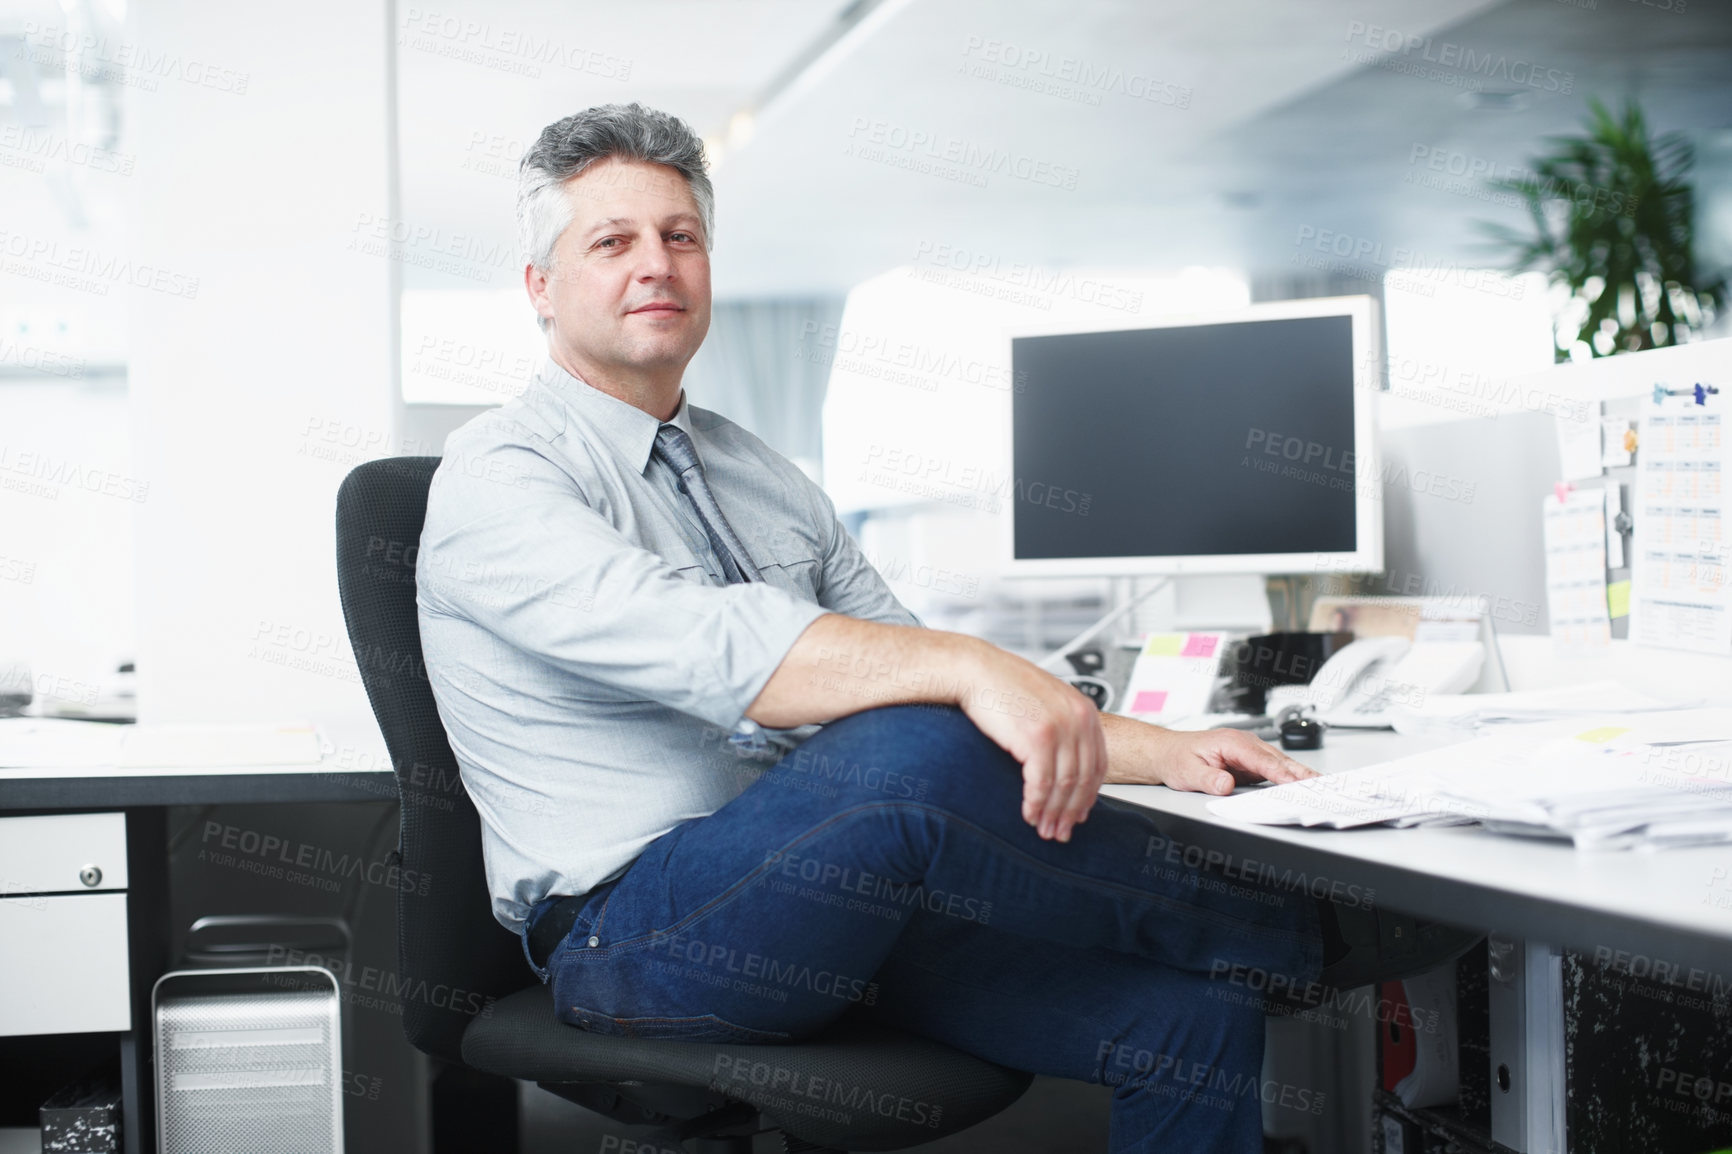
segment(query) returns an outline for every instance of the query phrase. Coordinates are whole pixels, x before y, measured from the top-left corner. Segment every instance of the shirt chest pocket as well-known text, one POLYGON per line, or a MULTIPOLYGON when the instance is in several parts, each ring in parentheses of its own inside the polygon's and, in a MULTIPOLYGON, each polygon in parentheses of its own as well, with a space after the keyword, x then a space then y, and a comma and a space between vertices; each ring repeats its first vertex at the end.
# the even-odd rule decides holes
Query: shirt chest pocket
MULTIPOLYGON (((789 534, 772 540, 755 540, 746 542, 748 552, 766 583, 786 591, 806 601, 817 602, 821 567, 819 552, 812 544, 789 534)), ((725 577, 708 549, 701 554, 684 543, 668 541, 659 551, 681 578, 698 583, 725 584, 725 577)))
POLYGON ((820 580, 821 562, 818 550, 810 543, 801 538, 789 535, 766 541, 752 541, 747 544, 753 560, 767 584, 780 588, 806 601, 817 602, 820 580))

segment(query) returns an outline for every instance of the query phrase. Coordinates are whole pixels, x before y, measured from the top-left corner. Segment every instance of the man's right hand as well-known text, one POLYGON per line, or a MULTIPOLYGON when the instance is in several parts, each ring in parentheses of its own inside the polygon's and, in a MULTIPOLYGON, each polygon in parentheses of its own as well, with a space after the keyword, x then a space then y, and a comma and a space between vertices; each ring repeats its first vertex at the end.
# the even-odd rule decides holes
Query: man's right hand
POLYGON ((1073 826, 1087 819, 1108 769, 1106 742, 1098 710, 1082 693, 1024 659, 982 642, 957 703, 980 731, 1009 753, 1023 766, 1023 819, 1036 828, 1042 838, 1069 841, 1073 826))
POLYGON ((875 706, 927 702, 959 706, 982 733, 1012 755, 1023 768, 1023 818, 1045 838, 1068 841, 1073 826, 1086 819, 1107 771, 1107 745, 1098 711, 1085 696, 1031 663, 977 638, 936 630, 869 622, 830 612, 813 621, 795 643, 745 714, 763 726, 786 727, 827 721, 875 706))

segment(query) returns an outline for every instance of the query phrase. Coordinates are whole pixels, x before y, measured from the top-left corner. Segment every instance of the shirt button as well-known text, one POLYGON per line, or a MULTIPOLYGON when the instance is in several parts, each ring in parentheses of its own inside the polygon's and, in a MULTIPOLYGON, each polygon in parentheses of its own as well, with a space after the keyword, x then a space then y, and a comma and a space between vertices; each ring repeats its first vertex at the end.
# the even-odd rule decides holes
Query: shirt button
POLYGON ((599 946, 599 936, 591 936, 586 943, 590 947, 595 947, 599 946))

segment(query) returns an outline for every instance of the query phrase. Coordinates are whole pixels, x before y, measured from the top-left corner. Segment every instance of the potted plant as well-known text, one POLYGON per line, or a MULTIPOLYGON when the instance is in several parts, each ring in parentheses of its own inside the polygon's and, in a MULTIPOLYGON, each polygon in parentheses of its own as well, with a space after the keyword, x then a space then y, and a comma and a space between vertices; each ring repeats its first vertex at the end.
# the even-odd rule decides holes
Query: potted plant
POLYGON ((1591 100, 1586 135, 1551 137, 1552 151, 1532 162, 1530 173, 1492 180, 1493 186, 1521 197, 1535 233, 1482 221, 1487 236, 1510 256, 1510 272, 1544 271, 1552 285, 1568 286, 1570 305, 1557 316, 1554 334, 1555 358, 1559 362, 1684 343, 1708 324, 1726 297, 1725 277, 1707 278, 1694 260, 1694 192, 1686 177, 1694 163, 1694 149, 1682 133, 1673 132, 1651 139, 1641 109, 1632 98, 1617 119, 1597 100, 1591 100))

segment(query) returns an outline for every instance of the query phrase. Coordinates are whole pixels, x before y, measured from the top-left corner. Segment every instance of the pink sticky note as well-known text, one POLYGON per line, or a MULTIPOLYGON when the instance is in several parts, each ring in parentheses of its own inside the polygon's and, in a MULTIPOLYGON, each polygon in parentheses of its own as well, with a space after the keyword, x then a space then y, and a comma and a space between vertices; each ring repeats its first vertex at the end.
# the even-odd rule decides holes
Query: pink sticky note
POLYGON ((1200 634, 1190 634, 1181 653, 1182 657, 1210 657, 1214 655, 1218 639, 1216 636, 1200 634))
POLYGON ((1149 691, 1145 690, 1138 693, 1135 697, 1131 712, 1136 713, 1158 713, 1163 709, 1168 695, 1168 691, 1149 691))

